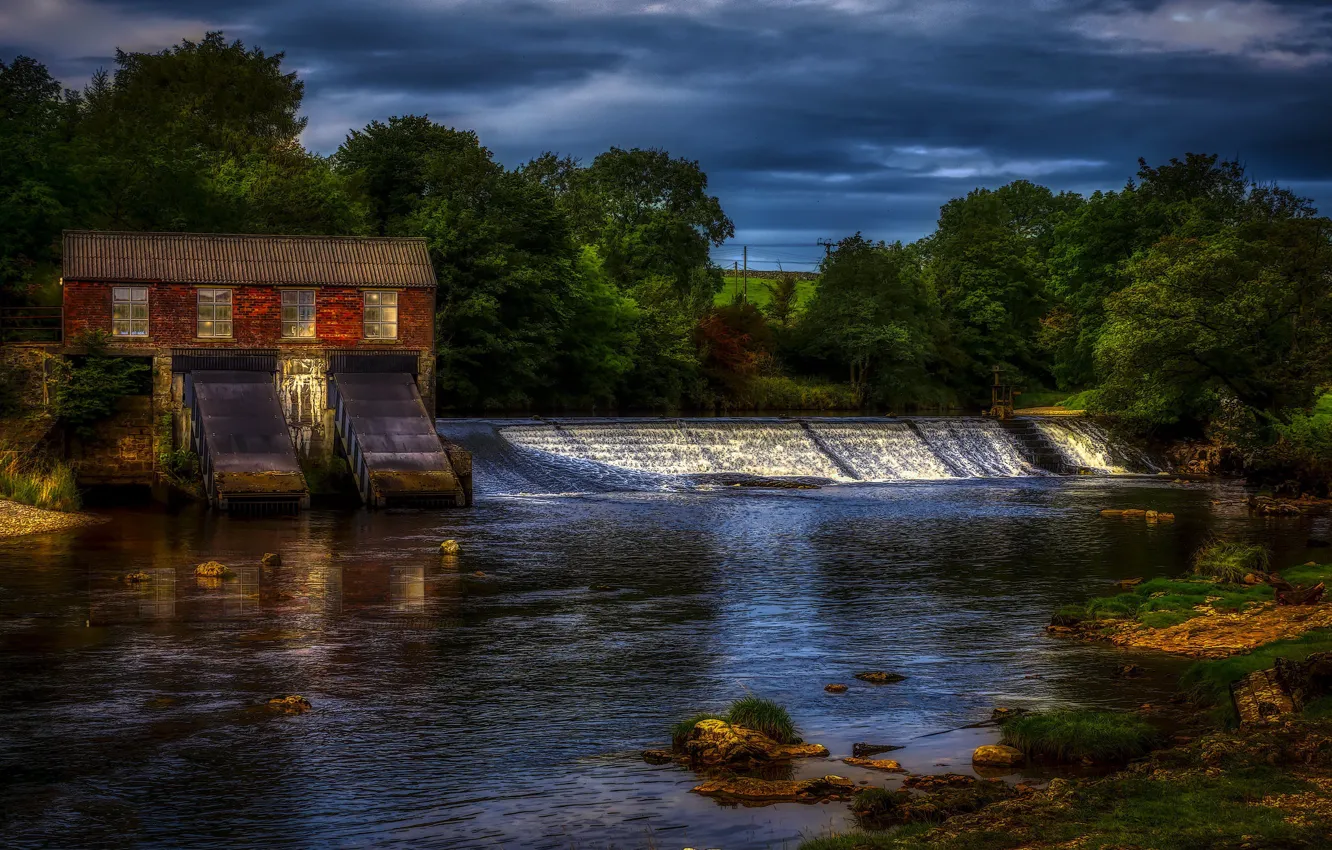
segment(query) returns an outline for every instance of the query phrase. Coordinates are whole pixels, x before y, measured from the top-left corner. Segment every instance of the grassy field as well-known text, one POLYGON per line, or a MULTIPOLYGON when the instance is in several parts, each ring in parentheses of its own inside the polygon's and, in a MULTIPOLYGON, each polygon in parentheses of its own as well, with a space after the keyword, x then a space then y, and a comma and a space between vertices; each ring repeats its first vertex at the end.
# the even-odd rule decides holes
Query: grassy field
MULTIPOLYGON (((762 310, 769 302, 771 297, 770 287, 776 286, 778 278, 770 276, 757 276, 752 272, 748 279, 748 301, 762 310)), ((714 302, 717 306, 729 305, 743 289, 744 283, 742 278, 734 278, 728 275, 725 279, 725 287, 715 295, 714 302)), ((817 286, 817 281, 809 280, 798 280, 797 285, 796 305, 798 310, 803 308, 812 296, 817 286)))

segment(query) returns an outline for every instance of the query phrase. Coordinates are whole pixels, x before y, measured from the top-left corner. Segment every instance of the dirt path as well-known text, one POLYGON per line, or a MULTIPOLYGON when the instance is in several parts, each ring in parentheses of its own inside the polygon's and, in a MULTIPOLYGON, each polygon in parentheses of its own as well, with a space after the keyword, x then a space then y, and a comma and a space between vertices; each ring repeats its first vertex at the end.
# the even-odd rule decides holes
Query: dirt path
POLYGON ((0 538, 16 537, 21 535, 57 531, 99 522, 103 519, 82 513, 70 513, 51 511, 21 504, 0 498, 0 538))

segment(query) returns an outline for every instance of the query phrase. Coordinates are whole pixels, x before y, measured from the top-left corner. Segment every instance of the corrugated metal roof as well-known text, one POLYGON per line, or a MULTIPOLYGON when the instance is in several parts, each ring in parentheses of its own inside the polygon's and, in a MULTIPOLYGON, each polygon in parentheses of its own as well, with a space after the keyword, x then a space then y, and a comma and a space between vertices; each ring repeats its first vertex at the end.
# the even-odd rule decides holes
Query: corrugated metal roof
POLYGON ((430 288, 437 286, 423 237, 390 238, 86 231, 64 231, 63 276, 67 280, 251 284, 359 286, 373 285, 430 288))

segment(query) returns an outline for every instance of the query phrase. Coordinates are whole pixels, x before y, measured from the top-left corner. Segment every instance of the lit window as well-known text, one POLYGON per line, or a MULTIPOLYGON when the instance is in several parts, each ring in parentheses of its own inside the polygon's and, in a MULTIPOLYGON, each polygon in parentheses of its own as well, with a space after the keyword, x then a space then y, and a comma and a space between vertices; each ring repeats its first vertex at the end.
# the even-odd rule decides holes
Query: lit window
POLYGON ((113 336, 147 337, 149 328, 148 299, 148 291, 146 287, 113 287, 112 316, 113 336))
POLYGON ((397 339, 398 308, 397 301, 398 293, 393 291, 366 291, 364 295, 364 335, 366 339, 397 339))
POLYGON ((283 338, 311 339, 315 338, 315 290, 295 290, 287 289, 282 291, 281 299, 282 307, 282 334, 283 338))
POLYGON ((232 334, 232 291, 228 289, 197 289, 197 336, 201 338, 230 338, 232 334))

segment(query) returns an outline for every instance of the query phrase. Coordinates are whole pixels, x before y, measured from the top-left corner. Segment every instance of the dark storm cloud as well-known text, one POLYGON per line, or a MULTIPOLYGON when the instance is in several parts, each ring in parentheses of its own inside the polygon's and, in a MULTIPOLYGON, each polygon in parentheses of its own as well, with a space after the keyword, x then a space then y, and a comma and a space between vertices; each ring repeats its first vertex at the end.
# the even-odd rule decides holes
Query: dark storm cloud
POLYGON ((1258 177, 1288 183, 1332 207, 1332 161, 1324 153, 1332 126, 1332 10, 1321 0, 1013 0, 530 0, 399 0, 375 4, 305 0, 221 4, 199 0, 42 0, 19 0, 18 12, 0 11, 0 29, 12 52, 29 51, 71 77, 90 72, 94 55, 105 66, 114 43, 143 50, 215 27, 271 51, 282 50, 307 82, 308 144, 326 152, 368 120, 412 112, 473 129, 510 166, 550 148, 588 158, 610 146, 658 146, 701 161, 738 228, 740 240, 779 246, 750 251, 759 260, 814 259, 813 239, 860 230, 880 238, 914 238, 931 229, 939 204, 974 187, 1023 178, 1078 192, 1122 186, 1141 155, 1155 162, 1193 150, 1241 157, 1258 177), (52 14, 66 15, 66 26, 52 29, 52 14))

